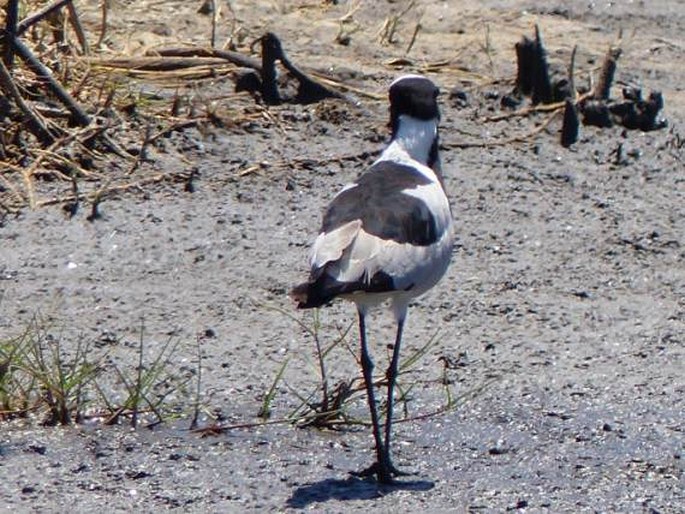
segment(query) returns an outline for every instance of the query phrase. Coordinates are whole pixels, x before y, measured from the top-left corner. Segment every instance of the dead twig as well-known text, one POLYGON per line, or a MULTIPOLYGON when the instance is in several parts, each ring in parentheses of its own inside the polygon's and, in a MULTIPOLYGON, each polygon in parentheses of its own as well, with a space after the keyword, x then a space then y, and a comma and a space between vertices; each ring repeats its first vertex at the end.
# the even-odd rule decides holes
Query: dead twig
MULTIPOLYGON (((166 181, 175 182, 183 182, 187 181, 188 173, 184 171, 175 173, 160 173, 137 181, 120 184, 104 186, 97 191, 88 194, 84 196, 82 194, 82 199, 100 203, 104 199, 115 193, 119 193, 126 192, 133 189, 138 189, 142 191, 144 186, 161 183, 166 181)), ((41 207, 66 203, 75 201, 73 193, 66 196, 52 198, 41 200, 36 202, 36 208, 41 207)))
POLYGON ((148 140, 148 144, 152 144, 158 139, 166 136, 176 131, 196 126, 206 119, 203 118, 194 118, 196 119, 185 120, 176 122, 165 128, 161 130, 155 134, 150 136, 148 140))
POLYGON ((136 157, 133 163, 128 171, 125 175, 131 175, 138 167, 141 163, 148 160, 147 150, 151 142, 152 128, 151 124, 148 123, 145 128, 143 141, 136 157))
POLYGON ((561 145, 567 148, 576 142, 578 138, 578 134, 580 125, 579 121, 577 104, 569 98, 565 100, 565 105, 561 133, 561 145))
POLYGON ((7 69, 11 69, 13 65, 14 50, 11 42, 17 35, 18 10, 19 0, 9 0, 5 9, 5 23, 4 38, 2 39, 3 45, 2 59, 7 69))
POLYGON ((50 70, 37 59, 26 45, 17 38, 13 38, 12 43, 18 55, 29 67, 34 72, 44 81, 48 88, 65 106, 71 113, 75 123, 82 126, 86 126, 90 124, 90 118, 67 91, 55 80, 50 70))
POLYGON ((533 104, 541 103, 546 104, 551 103, 553 99, 552 89, 549 74, 549 68, 547 62, 547 53, 544 47, 539 26, 535 24, 534 70, 534 85, 531 99, 533 104))
POLYGON ((408 55, 415 43, 418 36, 419 32, 422 28, 420 21, 416 23, 416 24, 409 43, 406 50, 405 51, 405 55, 408 55))
POLYGON ((277 36, 270 32, 261 37, 262 53, 262 69, 261 73, 262 89, 262 97, 267 105, 276 105, 282 102, 277 85, 275 64, 278 60, 299 83, 298 89, 295 99, 296 103, 313 103, 328 98, 343 98, 341 94, 328 88, 312 79, 296 67, 287 57, 277 36))
POLYGON ((184 69, 203 66, 216 66, 225 64, 225 60, 217 57, 201 57, 197 56, 179 57, 166 57, 146 56, 144 57, 133 57, 117 58, 105 60, 94 60, 90 62, 96 66, 118 69, 123 69, 134 72, 171 72, 184 69))
POLYGON ((390 16, 386 18, 378 34, 379 38, 381 44, 387 43, 388 44, 394 44, 394 36, 401 18, 405 16, 416 4, 416 0, 410 0, 405 7, 398 13, 390 16))
POLYGON ((24 19, 17 25, 16 36, 20 36, 35 24, 49 17, 67 4, 71 4, 72 0, 58 0, 53 3, 31 14, 24 19))
MULTIPOLYGON (((546 120, 534 129, 524 134, 493 141, 471 142, 449 143, 441 145, 446 149, 463 148, 483 148, 508 145, 508 144, 524 142, 531 140, 537 135, 546 129, 552 121, 556 119, 561 111, 558 107, 548 116, 546 120)), ((561 107, 565 104, 561 103, 561 107)))
POLYGON ((84 55, 89 55, 89 47, 87 39, 84 31, 80 21, 80 18, 72 1, 68 1, 67 7, 69 14, 69 20, 73 28, 82 50, 84 55))
MULTIPOLYGON (((15 186, 14 184, 7 179, 3 173, 0 173, 0 179, 3 183, 5 188, 10 191, 15 198, 17 202, 21 204, 25 204, 26 199, 15 186)), ((3 166, 6 166, 16 171, 21 172, 21 168, 10 165, 3 163, 3 166)))
MULTIPOLYGON (((525 117, 535 113, 555 112, 564 108, 566 102, 557 102, 553 103, 540 105, 533 105, 510 112, 484 118, 482 121, 487 122, 497 122, 517 117, 525 117)), ((586 95, 580 98, 585 98, 586 95)))
POLYGON ((171 47, 165 48, 155 49, 153 54, 163 57, 194 57, 219 58, 230 62, 238 66, 249 68, 261 72, 261 65, 259 61, 238 52, 213 48, 210 49, 201 47, 171 47))
POLYGON ((577 98, 577 90, 575 84, 575 62, 578 46, 574 45, 571 55, 568 71, 568 89, 572 100, 575 102, 577 98))
POLYGON ((565 100, 564 115, 562 125, 560 142, 563 147, 568 148, 577 141, 579 133, 580 124, 578 115, 577 92, 575 88, 574 74, 575 60, 577 49, 577 44, 572 50, 570 62, 568 70, 568 96, 565 100))
POLYGON ((297 167, 314 168, 319 168, 327 166, 334 163, 341 164, 345 162, 368 162, 380 155, 381 150, 368 151, 352 154, 332 156, 324 159, 299 158, 293 159, 285 159, 274 163, 264 162, 252 165, 237 172, 237 176, 242 177, 253 174, 259 174, 260 171, 267 168, 276 169, 284 168, 287 169, 296 169, 297 167))
POLYGON ((54 154, 55 150, 66 145, 71 139, 76 137, 73 135, 69 135, 54 142, 46 151, 39 153, 29 167, 23 167, 19 170, 21 173, 26 191, 26 197, 28 200, 29 206, 33 211, 37 207, 37 203, 33 181, 33 175, 39 168, 45 159, 54 154))
POLYGON ((344 83, 333 79, 316 71, 311 71, 310 74, 323 84, 329 86, 333 87, 342 91, 353 93, 374 100, 385 100, 388 94, 380 94, 366 91, 344 83))
POLYGON ((621 48, 611 46, 606 53, 598 81, 595 85, 592 95, 594 99, 606 101, 610 99, 610 91, 617 66, 617 62, 622 52, 621 48))
POLYGON ((97 43, 96 42, 96 47, 101 48, 104 42, 106 36, 108 21, 108 17, 110 5, 110 0, 101 0, 101 25, 100 32, 97 43))
POLYGON ((0 62, 0 87, 6 96, 13 99, 18 108, 21 110, 25 118, 25 123, 27 127, 38 139, 43 144, 49 144, 54 141, 54 137, 38 114, 36 114, 24 100, 19 90, 15 84, 8 69, 3 62, 0 62))
POLYGON ((216 47, 216 37, 218 20, 220 15, 220 7, 218 3, 214 0, 210 0, 212 4, 212 22, 210 46, 213 48, 216 47))

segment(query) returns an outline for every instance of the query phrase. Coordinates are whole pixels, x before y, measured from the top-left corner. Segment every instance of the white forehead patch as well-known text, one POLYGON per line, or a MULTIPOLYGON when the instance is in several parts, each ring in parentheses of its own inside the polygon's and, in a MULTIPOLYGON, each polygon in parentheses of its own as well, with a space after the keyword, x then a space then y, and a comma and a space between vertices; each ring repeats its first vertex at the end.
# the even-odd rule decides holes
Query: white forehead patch
POLYGON ((394 86, 397 83, 406 79, 421 79, 428 80, 425 76, 416 74, 406 74, 395 79, 390 85, 390 87, 394 86))

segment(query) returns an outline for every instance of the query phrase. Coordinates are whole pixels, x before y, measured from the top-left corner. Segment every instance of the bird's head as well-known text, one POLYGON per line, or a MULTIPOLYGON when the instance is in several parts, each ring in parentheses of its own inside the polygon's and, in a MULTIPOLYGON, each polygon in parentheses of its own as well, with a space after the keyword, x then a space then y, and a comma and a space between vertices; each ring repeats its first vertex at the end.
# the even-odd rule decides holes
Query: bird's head
POLYGON ((428 78, 418 75, 404 75, 393 81, 389 89, 390 111, 390 120, 392 135, 396 134, 402 116, 406 116, 423 121, 439 121, 440 115, 437 98, 440 92, 437 86, 428 78))

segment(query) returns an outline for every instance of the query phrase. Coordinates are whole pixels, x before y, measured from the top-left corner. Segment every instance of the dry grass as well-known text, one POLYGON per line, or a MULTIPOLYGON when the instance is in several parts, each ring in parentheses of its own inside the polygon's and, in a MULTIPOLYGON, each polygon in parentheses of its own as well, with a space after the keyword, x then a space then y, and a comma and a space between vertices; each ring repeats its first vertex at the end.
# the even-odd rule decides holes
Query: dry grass
MULTIPOLYGON (((240 103, 230 111, 215 108, 217 99, 195 94, 205 79, 215 81, 238 67, 222 58, 205 57, 113 56, 101 48, 107 37, 107 20, 103 18, 94 54, 83 38, 94 40, 98 30, 76 30, 81 24, 68 23, 68 10, 62 9, 57 14, 41 20, 20 36, 21 40, 41 63, 47 65, 64 93, 87 114, 88 123, 75 126, 67 105, 56 100, 33 69, 15 57, 11 71, 11 85, 17 93, 16 100, 23 100, 24 114, 5 99, 7 112, 0 122, 0 163, 0 215, 13 214, 25 208, 35 209, 45 205, 62 204, 73 215, 75 205, 90 204, 94 210, 96 204, 111 195, 165 181, 184 182, 190 179, 189 171, 160 172, 145 157, 161 138, 174 132, 205 124, 238 124, 252 120, 255 114, 242 109, 240 103), (45 126, 47 142, 25 124, 27 111, 45 126), (159 94, 160 88, 171 92, 159 94)), ((20 21, 31 13, 40 13, 42 5, 38 2, 21 3, 20 21)), ((245 107, 253 103, 245 94, 236 96, 245 107)), ((4 8, 0 23, 5 24, 4 8)))
MULTIPOLYGON (((213 50, 200 46, 186 47, 187 55, 164 55, 164 48, 149 48, 145 55, 131 55, 128 49, 112 52, 109 44, 121 38, 110 2, 103 2, 97 23, 81 23, 77 10, 62 9, 32 26, 21 38, 39 60, 48 66, 63 89, 88 116, 89 124, 74 127, 68 109, 54 100, 33 71, 16 58, 11 73, 12 80, 23 98, 27 99, 27 109, 45 126, 50 135, 49 143, 42 142, 24 125, 24 117, 14 109, 1 121, 0 156, 3 166, 0 176, 0 213, 7 215, 28 208, 32 209, 61 203, 71 216, 84 204, 95 213, 100 202, 111 196, 166 181, 184 183, 190 179, 189 171, 159 172, 145 157, 162 136, 190 127, 214 124, 239 126, 256 118, 269 119, 255 112, 253 100, 245 94, 219 98, 196 94, 208 83, 234 78, 240 64, 212 54, 213 50), (215 107, 228 101, 233 106, 230 110, 215 107)), ((325 86, 372 101, 384 100, 384 95, 367 91, 318 72, 311 74, 325 86)), ((416 63, 420 72, 450 72, 468 80, 482 81, 483 77, 459 69, 452 60, 433 63, 416 63)), ((392 44, 397 23, 415 9, 415 2, 410 2, 388 20, 381 44, 392 44)), ((236 14, 229 10, 224 16, 232 16, 231 32, 226 43, 245 42, 246 29, 236 22, 236 14)), ((21 4, 20 20, 41 11, 42 3, 32 1, 21 4)), ((339 22, 349 24, 359 9, 359 5, 351 7, 339 22)), ((212 16, 212 40, 216 37, 217 11, 212 16)), ((387 63, 391 67, 413 65, 410 61, 387 63)), ((300 5, 287 11, 312 10, 310 5, 300 5)), ((151 1, 151 12, 162 5, 151 1)), ((322 14, 327 9, 322 5, 314 11, 322 14)))
MULTIPOLYGON (((155 150, 163 135, 214 125, 238 127, 256 121, 279 128, 277 114, 259 107, 248 94, 227 94, 225 82, 234 81, 240 67, 260 65, 255 56, 255 42, 270 26, 256 20, 289 18, 293 27, 306 18, 312 35, 330 26, 329 41, 323 41, 331 51, 324 61, 298 44, 298 59, 318 66, 302 67, 321 84, 365 102, 385 101, 385 93, 341 80, 328 70, 353 61, 359 69, 391 76, 401 72, 416 72, 438 77, 441 84, 456 84, 474 95, 489 87, 506 88, 513 86, 514 55, 513 46, 522 33, 528 33, 535 18, 519 12, 497 13, 473 6, 463 10, 451 30, 449 44, 445 40, 445 33, 421 28, 437 14, 422 3, 411 0, 392 3, 384 14, 369 4, 356 1, 339 7, 329 2, 261 2, 257 7, 265 16, 233 9, 231 4, 204 14, 184 2, 154 0, 125 6, 115 2, 76 2, 77 9, 61 9, 56 15, 43 19, 22 34, 21 40, 52 72, 58 82, 90 118, 86 126, 73 126, 69 109, 52 97, 34 71, 17 59, 11 71, 13 83, 38 121, 44 124, 53 139, 46 144, 26 127, 24 115, 10 102, 0 106, 8 112, 0 121, 0 217, 26 209, 61 203, 71 216, 80 205, 95 211, 99 202, 126 191, 138 191, 162 182, 188 184, 192 172, 175 167, 170 173, 155 165, 155 150), (157 22, 160 16, 192 18, 192 23, 157 22), (378 53, 360 52, 348 46, 360 41, 378 53), (230 52, 246 61, 231 60, 230 52)), ((552 53, 555 67, 562 67, 582 28, 570 21, 554 19, 556 30, 547 39, 547 45, 563 51, 552 53)), ((542 132, 532 124, 530 131, 512 135, 506 127, 487 141, 444 142, 453 147, 526 143, 542 132)), ((601 55, 607 43, 599 34, 583 34, 584 51, 601 55)), ((34 0, 21 3, 20 21, 38 12, 47 4, 34 0)), ((546 107, 544 127, 551 125, 564 105, 546 107)), ((576 81, 586 84, 597 70, 578 67, 576 81)), ((540 108, 516 111, 515 116, 540 115, 540 108)), ((511 114, 483 118, 483 122, 506 121, 511 114)), ((4 8, 0 14, 0 24, 5 24, 4 8)), ((249 170, 261 168, 256 162, 249 170)))
MULTIPOLYGON (((268 122, 270 117, 255 109, 253 99, 247 93, 216 96, 197 92, 220 80, 233 79, 240 65, 258 66, 260 62, 235 52, 221 50, 221 56, 215 56, 211 48, 195 47, 151 50, 149 55, 129 55, 108 51, 107 46, 112 28, 111 4, 104 2, 99 26, 82 27, 75 11, 70 16, 65 8, 33 25, 21 38, 39 60, 49 66, 60 86, 87 115, 89 124, 74 127, 66 105, 57 105, 34 72, 16 58, 11 71, 12 86, 16 87, 18 100, 26 97, 25 109, 46 127, 49 141, 43 141, 25 125, 25 116, 10 106, 9 116, 1 120, 0 157, 3 167, 0 173, 0 214, 5 215, 48 205, 62 204, 71 216, 85 203, 95 213, 100 202, 113 195, 166 181, 184 183, 192 179, 190 171, 158 171, 146 157, 163 136, 192 127, 208 125, 235 126, 259 120, 268 122), (232 62, 231 54, 239 59, 232 62)), ((328 86, 364 95, 364 91, 343 85, 331 78, 320 76, 320 80, 328 86)), ((19 19, 41 11, 39 2, 23 3, 19 19)), ((230 40, 241 40, 242 27, 234 24, 230 40)))

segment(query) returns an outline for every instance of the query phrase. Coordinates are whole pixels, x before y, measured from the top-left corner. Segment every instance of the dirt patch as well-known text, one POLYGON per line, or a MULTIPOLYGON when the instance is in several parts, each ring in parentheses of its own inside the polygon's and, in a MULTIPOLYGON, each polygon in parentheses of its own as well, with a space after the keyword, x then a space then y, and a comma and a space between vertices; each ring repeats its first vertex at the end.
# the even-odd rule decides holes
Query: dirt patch
MULTIPOLYGON (((55 511, 67 505, 86 512, 105 504, 113 510, 182 508, 193 511, 276 511, 307 508, 324 511, 414 510, 449 511, 682 511, 685 305, 685 201, 681 127, 685 114, 683 59, 685 16, 676 1, 656 5, 555 3, 543 9, 512 0, 474 5, 466 2, 423 2, 399 20, 392 44, 378 42, 387 17, 406 8, 406 3, 234 2, 219 23, 218 42, 235 37, 241 49, 268 30, 278 33, 291 60, 306 69, 326 72, 365 92, 383 96, 388 83, 401 72, 426 72, 447 93, 456 86, 465 97, 442 97, 445 183, 453 207, 458 237, 453 263, 442 284, 411 307, 406 332, 408 354, 439 332, 437 342, 403 383, 412 387, 409 414, 428 413, 444 402, 443 373, 447 372, 455 395, 463 395, 457 409, 441 416, 397 425, 397 462, 417 472, 402 488, 383 490, 347 474, 369 464, 372 441, 368 429, 322 432, 277 425, 237 430, 206 439, 187 432, 187 417, 150 431, 95 425, 48 429, 19 421, 3 424, 0 445, 0 496, 13 509, 55 511), (498 98, 510 91, 515 72, 514 44, 536 24, 541 26, 553 67, 563 69, 576 43, 578 70, 597 69, 610 43, 624 30, 615 97, 624 84, 663 91, 669 128, 651 132, 585 127, 570 151, 559 146, 560 117, 532 136, 505 145, 459 148, 460 143, 485 143, 534 132, 548 114, 484 121, 501 113, 498 98), (404 55, 419 17, 422 27, 408 55, 404 55), (347 46, 334 42, 341 26, 350 33, 347 46)), ((0 226, 0 336, 13 337, 40 311, 63 341, 94 340, 116 362, 133 363, 142 318, 150 355, 172 338, 180 340, 179 369, 194 362, 197 336, 210 330, 215 337, 203 338, 203 405, 228 422, 254 421, 264 395, 286 359, 290 359, 273 404, 273 417, 284 416, 300 403, 293 391, 309 391, 316 382, 313 341, 292 318, 266 306, 291 311, 286 291, 305 275, 307 249, 329 197, 359 172, 386 138, 387 104, 359 94, 357 104, 333 99, 310 106, 290 105, 258 110, 249 96, 235 96, 230 78, 207 80, 193 93, 227 112, 257 114, 241 124, 175 132, 155 146, 137 174, 197 172, 194 193, 180 183, 165 181, 110 197, 101 204, 102 220, 87 221, 87 208, 69 220, 60 206, 23 211, 0 226)), ((197 14, 196 2, 119 2, 111 9, 108 47, 135 55, 152 46, 183 42, 206 45, 212 18, 197 14)), ((355 319, 350 305, 338 304, 321 312, 322 335, 333 339, 355 319)), ((384 342, 392 337, 391 319, 381 313, 370 323, 379 367, 385 360, 384 342)), ((353 355, 342 349, 335 354, 334 382, 359 374, 353 355)), ((80 5, 87 26, 98 26, 98 9, 80 5)), ((55 182, 46 190, 62 196, 71 184, 55 182)))

